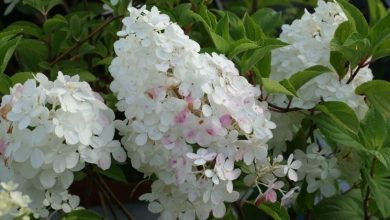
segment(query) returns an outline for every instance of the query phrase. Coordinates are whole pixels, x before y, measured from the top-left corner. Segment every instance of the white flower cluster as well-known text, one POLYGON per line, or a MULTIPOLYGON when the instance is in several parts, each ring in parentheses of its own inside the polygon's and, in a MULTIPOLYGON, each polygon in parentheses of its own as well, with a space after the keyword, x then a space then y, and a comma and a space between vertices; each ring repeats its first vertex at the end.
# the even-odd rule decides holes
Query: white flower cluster
MULTIPOLYGON (((314 13, 305 12, 301 19, 297 19, 290 25, 283 25, 281 34, 279 39, 291 45, 272 51, 272 69, 270 77, 275 80, 281 80, 286 79, 296 72, 301 71, 313 65, 321 65, 326 66, 332 69, 329 59, 330 55, 330 43, 337 28, 341 23, 347 20, 347 18, 340 6, 335 3, 319 0, 314 13)), ((364 115, 366 108, 363 97, 359 96, 354 93, 355 88, 364 82, 371 80, 373 77, 370 68, 366 67, 360 70, 354 80, 348 85, 349 73, 342 79, 339 78, 336 72, 325 73, 311 80, 300 89, 298 91, 299 98, 294 98, 290 106, 306 109, 314 107, 322 98, 326 101, 341 101, 346 103, 357 112, 360 116, 364 115)), ((273 95, 271 101, 273 103, 283 107, 287 106, 289 100, 283 95, 273 95)))
POLYGON ((338 191, 336 187, 337 183, 337 179, 340 177, 341 173, 337 163, 337 159, 334 155, 330 147, 325 147, 320 149, 319 145, 315 143, 311 143, 307 148, 306 153, 300 150, 296 150, 294 156, 296 159, 302 162, 302 167, 298 170, 298 174, 299 180, 305 179, 308 185, 307 188, 307 192, 311 193, 319 191, 320 195, 325 197, 329 197, 336 194, 338 191))
POLYGON ((200 46, 188 37, 177 24, 171 22, 167 15, 161 14, 155 6, 149 11, 144 8, 138 9, 129 7, 130 15, 123 20, 124 28, 117 34, 121 37, 114 45, 116 56, 109 68, 114 80, 111 85, 112 91, 118 95, 117 109, 125 113, 127 120, 117 122, 117 127, 123 136, 122 143, 126 148, 133 166, 148 176, 154 175, 158 179, 152 185, 152 193, 146 194, 140 198, 150 201, 149 208, 152 212, 160 213, 162 219, 207 219, 211 211, 215 217, 223 217, 226 210, 224 202, 231 202, 239 199, 239 193, 233 190, 233 183, 240 175, 241 171, 235 163, 241 161, 248 165, 267 160, 267 141, 272 138, 272 130, 276 125, 270 121, 270 114, 267 108, 267 103, 256 101, 260 93, 259 88, 251 86, 245 78, 240 76, 233 63, 224 56, 215 54, 199 54, 200 46))
MULTIPOLYGON (((288 43, 291 45, 272 51, 272 63, 271 78, 275 80, 281 80, 286 79, 296 72, 301 71, 313 65, 321 65, 326 66, 332 69, 329 58, 330 56, 330 43, 338 26, 343 22, 348 20, 340 6, 336 3, 319 0, 314 13, 305 12, 301 19, 296 20, 290 25, 283 25, 280 40, 288 43)), ((302 87, 298 92, 299 98, 293 98, 291 104, 285 95, 270 95, 269 101, 281 107, 291 106, 309 110, 322 100, 326 101, 343 101, 356 111, 359 117, 363 117, 367 109, 363 97, 359 96, 354 93, 355 88, 361 84, 372 79, 373 76, 368 66, 360 69, 354 80, 347 84, 350 74, 347 74, 344 79, 340 79, 335 71, 323 74, 311 80, 302 87)), ((298 169, 299 180, 305 179, 308 184, 307 191, 311 193, 318 191, 319 198, 332 196, 338 192, 337 185, 341 175, 338 163, 345 161, 343 160, 337 160, 338 155, 332 153, 329 147, 320 148, 316 143, 312 143, 307 149, 307 153, 297 150, 294 157, 302 162, 302 168, 298 169)), ((282 114, 276 113, 272 113, 272 120, 278 125, 273 135, 280 137, 272 141, 271 147, 278 152, 285 149, 285 141, 290 141, 299 126, 302 117, 296 117, 300 113, 291 112, 282 114)), ((355 179, 360 175, 353 174, 355 179)))
POLYGON ((23 195, 21 191, 16 191, 18 185, 12 182, 1 182, 0 185, 1 186, 0 191, 0 219, 5 220, 19 219, 24 220, 30 220, 29 216, 32 212, 29 206, 31 200, 29 196, 23 195))
POLYGON ((17 84, 12 88, 9 95, 3 96, 0 108, 1 115, 0 122, 0 180, 8 176, 21 186, 21 190, 30 196, 33 201, 32 206, 39 215, 45 216, 49 213, 42 206, 51 206, 54 210, 61 209, 68 211, 78 206, 78 199, 65 195, 74 178, 73 172, 80 170, 84 167, 85 163, 97 164, 100 168, 105 169, 109 168, 111 163, 111 155, 118 161, 122 162, 126 160, 126 153, 118 141, 113 141, 114 131, 114 113, 103 102, 100 96, 92 91, 88 83, 79 81, 79 76, 64 76, 60 71, 55 81, 49 81, 47 77, 39 73, 32 79, 28 80, 23 84, 17 84), (56 195, 66 199, 51 199, 56 195))

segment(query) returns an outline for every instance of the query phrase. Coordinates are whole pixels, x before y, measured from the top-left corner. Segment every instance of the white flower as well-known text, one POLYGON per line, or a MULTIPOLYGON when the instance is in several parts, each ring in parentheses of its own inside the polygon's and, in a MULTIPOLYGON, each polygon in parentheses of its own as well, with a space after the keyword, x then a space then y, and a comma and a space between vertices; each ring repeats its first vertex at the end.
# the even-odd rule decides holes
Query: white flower
POLYGON ((276 125, 270 121, 270 114, 266 103, 257 101, 261 89, 251 85, 238 71, 233 62, 222 55, 199 53, 201 47, 188 37, 178 25, 170 21, 168 16, 160 13, 154 6, 150 11, 143 7, 139 9, 129 7, 130 16, 123 19, 123 29, 118 32, 119 39, 114 44, 116 56, 108 68, 114 80, 109 87, 116 94, 118 101, 116 105, 119 111, 125 112, 126 121, 116 123, 118 129, 123 137, 121 141, 125 148, 133 166, 147 176, 155 175, 158 179, 154 182, 153 197, 147 199, 150 203, 149 210, 159 213, 162 219, 192 219, 196 217, 206 220, 211 212, 216 217, 222 217, 226 210, 224 202, 231 202, 239 198, 233 188, 233 183, 241 173, 240 169, 234 168, 236 162, 244 160, 249 166, 256 160, 267 160, 267 141, 272 138, 272 130, 276 125))
POLYGON ((298 170, 299 178, 300 179, 306 178, 306 182, 308 183, 307 190, 309 193, 316 192, 319 188, 320 194, 325 197, 329 197, 337 193, 336 186, 336 180, 340 177, 341 173, 338 167, 337 162, 337 158, 335 157, 328 158, 332 153, 331 149, 328 147, 320 150, 318 145, 313 143, 307 147, 307 154, 297 149, 294 156, 302 162, 302 167, 298 170))
POLYGON ((3 219, 17 219, 15 218, 26 220, 30 219, 29 216, 32 211, 29 207, 31 200, 29 196, 22 194, 22 192, 16 190, 19 185, 12 182, 1 182, 0 195, 0 218, 3 219))
MULTIPOLYGON (((305 12, 301 19, 294 20, 291 25, 283 25, 279 39, 289 44, 288 46, 274 50, 272 53, 272 65, 270 77, 278 81, 289 78, 293 74, 314 65, 321 65, 326 66, 332 69, 329 59, 330 55, 330 43, 336 30, 341 23, 347 20, 346 15, 338 4, 331 2, 326 2, 319 0, 314 13, 305 12)), ((373 77, 370 68, 366 67, 360 70, 356 77, 351 83, 347 84, 350 74, 348 74, 341 80, 335 71, 323 74, 311 80, 298 90, 298 98, 294 98, 290 104, 291 107, 297 107, 305 109, 309 109, 315 106, 322 99, 326 101, 341 101, 346 103, 357 112, 360 117, 363 117, 367 107, 362 96, 359 96, 354 93, 355 88, 364 82, 371 80, 373 77)), ((289 101, 285 95, 271 95, 270 99, 275 104, 282 107, 286 107, 289 101)))
POLYGON ((209 152, 208 150, 201 148, 199 148, 196 154, 192 153, 187 153, 186 156, 191 159, 194 160, 194 164, 199 166, 200 165, 204 165, 208 161, 214 160, 217 154, 213 152, 209 152))
MULTIPOLYGON (((126 161, 126 153, 118 141, 114 141, 114 113, 102 102, 102 98, 94 92, 86 82, 80 82, 78 76, 64 76, 60 71, 57 80, 51 81, 42 74, 37 74, 34 79, 27 80, 24 84, 16 84, 10 91, 10 95, 3 96, 0 108, 2 115, 0 119, 0 170, 8 169, 10 178, 20 185, 20 191, 30 196, 32 200, 32 211, 35 216, 46 217, 49 213, 47 205, 55 210, 62 209, 65 213, 77 208, 78 204, 75 199, 64 203, 71 196, 66 193, 74 178, 73 172, 78 171, 84 167, 86 162, 95 164, 103 169, 108 169, 111 163, 111 155, 120 162, 126 161), (45 193, 50 195, 54 200, 46 205, 43 204, 45 193)), ((0 172, 1 178, 9 175, 0 172)))
MULTIPOLYGON (((282 176, 283 176, 287 175, 289 179, 295 182, 299 179, 298 178, 297 174, 295 170, 298 170, 301 166, 302 165, 301 161, 297 160, 293 161, 294 157, 293 153, 292 155, 291 153, 287 161, 287 164, 283 166, 281 170, 283 171, 282 176)), ((280 176, 280 170, 278 173, 276 170, 275 175, 280 176)))

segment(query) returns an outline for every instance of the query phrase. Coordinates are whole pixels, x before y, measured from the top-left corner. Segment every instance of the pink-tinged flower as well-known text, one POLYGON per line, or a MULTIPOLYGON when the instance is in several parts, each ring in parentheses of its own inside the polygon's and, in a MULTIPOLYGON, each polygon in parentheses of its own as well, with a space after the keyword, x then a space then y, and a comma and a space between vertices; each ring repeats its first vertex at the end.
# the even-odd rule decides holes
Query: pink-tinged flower
POLYGON ((232 118, 230 114, 226 114, 222 115, 220 118, 219 117, 222 127, 228 128, 227 127, 231 126, 233 120, 232 119, 232 118))
POLYGON ((180 124, 184 123, 188 117, 189 114, 189 110, 186 108, 184 109, 177 114, 175 115, 174 119, 175 123, 180 124))
POLYGON ((175 176, 176 184, 182 184, 185 180, 187 176, 187 159, 185 158, 179 158, 177 159, 172 159, 170 162, 171 167, 173 168, 175 172, 175 176))
POLYGON ((164 135, 161 140, 161 142, 164 146, 165 147, 168 149, 172 149, 175 145, 175 144, 177 137, 173 134, 164 134, 164 135))
POLYGON ((239 197, 239 193, 233 190, 233 182, 241 175, 241 170, 236 168, 236 162, 244 161, 249 167, 255 160, 260 163, 267 159, 267 142, 272 137, 270 115, 266 104, 257 101, 261 89, 250 84, 239 72, 234 63, 223 55, 200 53, 200 45, 189 38, 177 24, 169 21, 169 17, 160 14, 156 7, 149 11, 144 8, 138 9, 130 7, 130 15, 123 20, 123 29, 117 34, 121 37, 113 44, 116 55, 109 68, 113 81, 110 87, 117 96, 117 110, 125 112, 126 124, 118 128, 123 136, 122 141, 134 167, 148 176, 152 175, 158 177, 152 188, 154 198, 150 200, 153 211, 161 214, 162 218, 171 219, 208 219, 210 214, 222 218, 226 211, 225 202, 235 202, 239 197), (240 145, 239 141, 246 141, 240 145), (161 93, 158 88, 163 88, 161 93))
POLYGON ((276 181, 276 179, 274 179, 268 184, 267 189, 264 193, 264 194, 258 196, 255 201, 255 204, 258 205, 264 202, 268 202, 275 203, 277 200, 277 194, 275 190, 277 190, 281 189, 284 185, 285 184, 281 181, 276 181))
POLYGON ((263 204, 261 203, 268 202, 275 203, 277 200, 277 195, 275 191, 273 190, 267 190, 262 196, 258 196, 255 201, 255 204, 258 205, 263 204))

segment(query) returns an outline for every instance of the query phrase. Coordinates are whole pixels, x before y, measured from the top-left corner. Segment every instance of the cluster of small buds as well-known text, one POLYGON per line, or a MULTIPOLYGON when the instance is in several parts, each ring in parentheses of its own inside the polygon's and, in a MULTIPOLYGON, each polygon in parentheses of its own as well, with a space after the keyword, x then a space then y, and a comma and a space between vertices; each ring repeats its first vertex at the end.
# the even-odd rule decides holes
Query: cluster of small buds
POLYGON ((29 196, 25 195, 21 192, 17 191, 18 185, 12 182, 1 182, 0 187, 1 185, 0 192, 0 219, 9 220, 14 219, 29 220, 30 218, 29 216, 32 212, 29 206, 31 200, 29 196))
POLYGON ((338 191, 336 187, 337 183, 337 179, 340 177, 341 173, 337 163, 337 159, 334 154, 330 147, 325 147, 320 149, 319 145, 315 143, 311 143, 307 148, 306 153, 300 150, 296 150, 294 156, 296 159, 302 162, 302 167, 298 170, 298 174, 299 180, 305 180, 308 184, 307 188, 307 192, 311 193, 315 192, 319 192, 320 196, 329 197, 336 194, 338 191))
POLYGON ((45 198, 43 201, 43 205, 47 207, 49 207, 54 210, 61 210, 65 212, 65 213, 69 213, 70 211, 79 209, 82 207, 79 207, 80 202, 80 198, 78 196, 69 194, 68 191, 58 192, 60 193, 52 193, 54 192, 47 191, 45 194, 45 198))
MULTIPOLYGON (((301 71, 314 65, 322 65, 333 69, 329 59, 330 55, 330 43, 338 26, 345 21, 347 21, 347 17, 340 6, 336 3, 319 0, 314 13, 305 12, 302 18, 293 21, 291 25, 283 25, 279 39, 289 44, 288 46, 277 49, 272 52, 272 65, 270 77, 275 80, 282 80, 288 78, 296 72, 301 71)), ((360 68, 360 70, 352 82, 347 83, 351 76, 348 74, 341 80, 335 71, 323 74, 311 80, 298 90, 298 98, 293 98, 291 103, 285 95, 271 95, 269 100, 273 103, 282 107, 291 106, 306 109, 310 109, 322 100, 327 101, 341 101, 346 103, 357 112, 359 116, 363 117, 367 107, 362 96, 355 95, 354 91, 357 86, 372 79, 373 75, 368 67, 360 68)))
MULTIPOLYGON (((44 196, 35 196, 34 192, 38 190, 44 195, 47 191, 58 196, 70 186, 74 177, 73 172, 81 170, 86 162, 94 164, 103 169, 109 168, 111 163, 111 154, 117 161, 122 162, 126 160, 126 153, 118 141, 113 140, 115 128, 114 123, 114 113, 103 102, 101 97, 96 93, 92 91, 88 83, 79 81, 79 76, 65 76, 59 71, 56 81, 49 81, 47 77, 39 73, 32 79, 27 80, 24 84, 16 84, 10 91, 10 95, 3 96, 0 108, 1 115, 0 122, 0 166, 3 166, 3 172, 10 172, 11 178, 21 185, 21 190, 27 194, 32 194, 32 205, 41 216, 49 213, 39 209, 43 206, 44 196)), ((69 207, 64 205, 66 212, 76 207, 76 202, 71 202, 69 207)), ((5 177, 2 172, 1 177, 5 177)))
MULTIPOLYGON (((118 99, 117 108, 125 113, 127 120, 117 121, 116 125, 122 136, 122 143, 126 148, 133 167, 149 176, 155 175, 157 179, 152 185, 152 192, 140 198, 149 201, 149 208, 152 212, 159 213, 162 219, 207 219, 211 213, 216 217, 223 217, 226 211, 225 202, 233 202, 239 198, 239 193, 234 190, 234 183, 239 177, 241 172, 236 163, 242 161, 248 166, 268 159, 267 141, 273 137, 271 130, 275 128, 275 124, 270 120, 270 113, 266 102, 259 102, 260 89, 248 83, 246 79, 240 75, 234 64, 223 55, 199 53, 200 45, 189 38, 177 24, 171 22, 167 15, 161 14, 155 6, 149 11, 144 7, 138 9, 129 7, 130 16, 123 19, 123 30, 117 33, 120 37, 114 45, 116 56, 110 65, 109 70, 114 79, 110 87, 118 99)), ((286 171, 285 176, 291 171, 286 171)))
POLYGON ((294 160, 294 156, 292 153, 288 158, 285 165, 283 161, 283 157, 279 155, 271 160, 270 159, 261 161, 254 164, 248 167, 245 172, 249 175, 245 175, 244 181, 246 185, 251 186, 256 186, 259 195, 256 199, 257 204, 264 202, 271 202, 273 203, 277 201, 277 195, 276 191, 280 192, 282 196, 281 200, 281 204, 285 206, 289 206, 292 202, 296 191, 299 187, 295 187, 286 191, 284 182, 278 179, 278 177, 286 177, 290 180, 294 182, 298 182, 298 177, 297 172, 301 167, 302 163, 298 160, 294 160), (264 186, 267 189, 263 190, 264 186))

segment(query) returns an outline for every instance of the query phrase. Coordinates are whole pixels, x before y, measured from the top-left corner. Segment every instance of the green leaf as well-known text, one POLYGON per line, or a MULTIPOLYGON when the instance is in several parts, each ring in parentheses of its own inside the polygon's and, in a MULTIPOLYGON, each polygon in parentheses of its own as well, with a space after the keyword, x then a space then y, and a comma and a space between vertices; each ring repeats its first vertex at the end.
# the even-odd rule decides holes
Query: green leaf
POLYGON ((317 204, 312 211, 313 216, 315 220, 327 220, 331 219, 334 220, 359 219, 363 219, 364 214, 362 209, 363 205, 363 200, 359 190, 353 190, 347 194, 343 195, 339 195, 324 199, 317 204))
POLYGON ((259 209, 260 209, 266 213, 270 216, 275 220, 290 220, 289 215, 286 209, 279 203, 278 202, 274 203, 270 203, 266 202, 268 203, 263 203, 259 205, 259 209))
POLYGON ((17 53, 19 58, 24 70, 26 71, 39 72, 40 70, 39 63, 48 59, 48 51, 49 51, 48 47, 44 42, 36 40, 30 39, 22 39, 19 44, 18 48, 17 49, 17 53))
POLYGON ((21 32, 22 34, 32 36, 38 38, 38 39, 41 38, 43 33, 42 32, 41 28, 39 27, 35 24, 31 22, 25 21, 18 21, 13 23, 3 30, 11 31, 12 30, 22 30, 21 32))
POLYGON ((233 13, 228 11, 225 11, 223 12, 229 16, 230 32, 232 38, 235 39, 244 39, 245 37, 245 27, 243 22, 237 15, 233 13))
POLYGON ((373 80, 362 84, 358 87, 356 88, 355 92, 360 95, 365 95, 370 103, 371 104, 387 119, 390 115, 390 82, 389 82, 382 80, 373 80))
POLYGON ((345 0, 338 0, 339 5, 342 7, 345 13, 348 18, 348 20, 352 22, 354 26, 354 27, 358 32, 364 36, 366 36, 368 33, 369 28, 368 24, 360 10, 347 1, 345 0))
POLYGON ((337 28, 334 35, 333 40, 337 40, 340 44, 343 44, 354 31, 353 23, 350 22, 352 21, 346 21, 342 23, 337 27, 337 28))
POLYGON ((331 42, 331 51, 336 51, 338 52, 347 60, 353 70, 358 64, 362 64, 369 56, 369 55, 371 48, 371 44, 368 38, 363 37, 362 35, 356 32, 352 32, 344 42, 338 39, 339 38, 334 38, 331 42))
POLYGON ((265 90, 269 93, 280 93, 285 94, 289 96, 296 96, 292 93, 277 81, 267 78, 262 78, 261 80, 262 84, 261 84, 265 90))
POLYGON ((51 50, 51 55, 54 56, 58 55, 58 54, 66 48, 70 46, 68 44, 67 46, 67 41, 70 36, 67 31, 62 30, 58 30, 52 33, 51 50))
POLYGON ((96 63, 92 64, 95 66, 104 65, 110 65, 113 59, 113 57, 107 57, 105 58, 104 58, 100 60, 99 59, 96 63))
POLYGON ((18 83, 21 83, 22 84, 29 79, 32 79, 33 77, 33 73, 31 72, 20 72, 13 74, 10 78, 12 82, 12 85, 14 85, 18 83))
POLYGON ((387 10, 386 8, 381 1, 382 0, 370 0, 372 1, 367 1, 368 5, 370 18, 369 17, 370 25, 372 25, 376 23, 387 14, 387 10))
POLYGON ((175 20, 179 25, 179 26, 184 27, 190 24, 193 20, 192 16, 191 18, 191 13, 193 13, 191 9, 192 5, 189 3, 182 3, 184 4, 180 4, 173 9, 173 12, 175 20))
POLYGON ((43 29, 46 34, 51 34, 52 32, 57 30, 68 25, 68 22, 64 16, 58 14, 51 18, 47 19, 43 26, 43 29))
POLYGON ((372 59, 371 62, 375 61, 381 58, 390 56, 390 37, 389 37, 376 46, 372 55, 372 59))
POLYGON ((206 27, 208 27, 213 30, 214 30, 217 23, 217 20, 215 16, 209 11, 205 5, 201 4, 198 9, 198 14, 196 13, 192 14, 193 18, 204 23, 206 27))
POLYGON ((69 23, 69 28, 71 32, 72 36, 75 40, 79 40, 80 37, 82 33, 82 23, 80 17, 76 14, 71 17, 69 23))
POLYGON ((376 205, 382 215, 383 218, 387 218, 390 217, 390 205, 389 207, 390 201, 390 173, 389 173, 387 168, 383 168, 385 167, 379 165, 376 169, 373 178, 369 178, 368 180, 368 184, 370 189, 372 193, 373 199, 370 201, 373 201, 376 205))
POLYGON ((229 41, 230 37, 229 30, 229 17, 226 15, 217 23, 215 32, 219 35, 224 39, 227 41, 229 41))
POLYGON ((23 4, 29 5, 31 7, 37 10, 43 14, 45 14, 45 8, 44 1, 38 0, 23 0, 23 4))
POLYGON ((102 217, 97 213, 90 210, 86 210, 84 209, 82 210, 76 210, 66 214, 60 219, 63 220, 103 220, 103 217, 102 217))
POLYGON ((0 74, 0 93, 5 94, 9 94, 9 89, 11 86, 11 81, 8 76, 4 74, 0 74))
POLYGON ((328 139, 332 141, 352 148, 356 150, 366 152, 365 146, 361 144, 359 138, 357 134, 359 126, 359 122, 353 110, 349 106, 342 102, 326 102, 316 106, 316 110, 323 112, 314 116, 314 120, 323 135, 328 139))
POLYGON ((370 108, 360 126, 361 134, 362 138, 366 144, 366 148, 367 147, 371 149, 377 149, 375 150, 382 148, 387 136, 387 129, 385 120, 381 114, 374 108, 370 108))
MULTIPOLYGON (((245 220, 258 219, 269 219, 269 217, 273 217, 271 215, 261 209, 257 206, 251 203, 245 203, 242 207, 242 212, 244 216, 243 220, 244 218, 245 220)), ((277 216, 277 214, 274 215, 277 216)), ((267 211, 269 210, 268 208, 267 211)), ((271 210, 270 212, 272 212, 271 210)))
POLYGON ((246 73, 250 70, 262 59, 273 49, 279 48, 287 45, 287 44, 283 42, 276 39, 270 38, 266 39, 264 39, 264 43, 262 47, 259 48, 252 51, 249 51, 244 55, 240 64, 241 68, 241 73, 245 74, 246 73))
POLYGON ((264 34, 259 25, 247 14, 246 13, 243 19, 245 29, 246 37, 251 40, 256 41, 258 41, 264 38, 264 34))
POLYGON ((241 39, 231 44, 229 49, 228 56, 229 58, 233 58, 233 57, 249 50, 255 49, 260 47, 256 42, 246 39, 241 39))
POLYGON ((330 102, 325 102, 320 104, 316 106, 316 110, 318 110, 322 112, 332 119, 332 120, 336 122, 336 125, 338 125, 347 130, 353 133, 357 133, 359 126, 359 121, 355 113, 348 105, 343 102, 333 101, 328 101, 330 102))
POLYGON ((328 68, 324 66, 318 65, 314 65, 316 66, 312 66, 302 71, 296 73, 291 76, 288 80, 295 90, 296 91, 309 81, 314 78, 324 73, 330 72, 332 71, 328 68))
POLYGON ((302 71, 295 73, 288 79, 286 79, 280 82, 280 83, 292 93, 296 96, 298 96, 297 91, 304 85, 312 79, 324 73, 331 72, 331 70, 327 67, 319 65, 315 65, 317 66, 312 66, 302 71))
POLYGON ((390 148, 390 134, 389 136, 390 132, 390 118, 387 118, 386 124, 387 130, 387 134, 388 134, 385 141, 383 145, 384 148, 390 148))
POLYGON ((270 34, 271 34, 277 31, 275 30, 280 27, 284 22, 284 20, 281 12, 278 12, 273 9, 269 8, 261 8, 252 15, 253 20, 259 25, 265 33, 270 34))
POLYGON ((378 160, 382 163, 382 165, 386 167, 386 169, 390 169, 390 148, 384 148, 380 149, 376 154, 374 154, 378 160))
POLYGON ((23 0, 23 3, 28 5, 33 8, 41 12, 41 14, 47 15, 50 10, 55 6, 62 3, 62 0, 23 0))
POLYGON ((255 66, 259 71, 260 79, 261 77, 265 78, 269 78, 271 70, 271 58, 272 60, 271 52, 268 52, 255 66))
POLYGON ((110 168, 106 170, 97 169, 98 171, 98 172, 107 177, 117 181, 120 182, 127 183, 127 181, 126 176, 124 172, 121 168, 121 167, 114 163, 112 164, 111 164, 110 168))
POLYGON ((23 31, 23 29, 13 29, 15 30, 4 31, 0 32, 0 42, 5 42, 11 39, 15 36, 23 31))
POLYGON ((227 52, 229 49, 229 42, 227 41, 223 38, 214 32, 210 31, 209 33, 212 40, 217 50, 221 52, 222 53, 227 53, 227 52))
POLYGON ((387 56, 390 54, 389 52, 390 48, 390 13, 387 13, 387 15, 374 25, 369 34, 369 38, 373 47, 373 60, 376 60, 382 57, 387 56))
POLYGON ((10 40, 8 40, 9 37, 13 35, 7 35, 6 37, 0 38, 0 74, 4 72, 8 64, 8 63, 12 56, 15 50, 18 46, 20 42, 22 36, 19 36, 14 39, 10 40))
POLYGON ((342 54, 342 53, 335 51, 331 51, 330 54, 330 62, 333 67, 338 75, 340 79, 343 79, 347 73, 349 69, 349 62, 342 54))
POLYGON ((390 168, 390 149, 388 148, 381 148, 383 149, 375 150, 370 150, 369 153, 370 154, 376 158, 382 165, 388 169, 390 168))
POLYGON ((341 23, 336 30, 333 38, 331 42, 331 45, 336 45, 335 48, 336 46, 336 51, 331 51, 330 56, 330 62, 332 66, 333 66, 340 78, 341 80, 345 76, 349 68, 349 66, 350 62, 345 58, 341 52, 337 50, 340 46, 338 45, 343 45, 345 41, 346 41, 353 31, 353 25, 350 21, 346 21, 342 23, 341 23))

